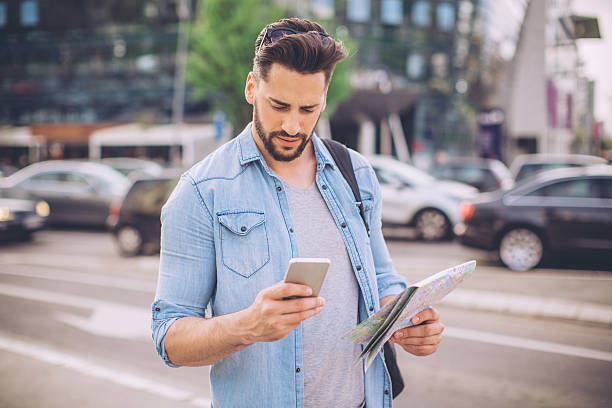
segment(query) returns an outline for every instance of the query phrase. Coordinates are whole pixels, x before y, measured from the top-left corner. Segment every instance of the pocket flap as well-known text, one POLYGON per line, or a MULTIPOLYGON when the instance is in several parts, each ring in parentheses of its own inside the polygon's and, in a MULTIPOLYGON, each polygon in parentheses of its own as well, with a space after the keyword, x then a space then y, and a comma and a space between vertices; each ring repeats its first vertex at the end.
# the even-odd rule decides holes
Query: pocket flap
POLYGON ((253 211, 233 211, 231 212, 225 212, 217 214, 220 223, 237 235, 246 235, 254 228, 264 223, 265 218, 263 212, 253 211))

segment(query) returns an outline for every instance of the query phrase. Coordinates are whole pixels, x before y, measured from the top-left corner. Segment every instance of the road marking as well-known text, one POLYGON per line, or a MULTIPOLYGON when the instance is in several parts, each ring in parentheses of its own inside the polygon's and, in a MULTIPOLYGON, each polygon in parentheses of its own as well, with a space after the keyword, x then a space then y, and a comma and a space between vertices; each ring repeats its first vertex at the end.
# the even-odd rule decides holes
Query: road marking
POLYGON ((70 369, 80 373, 125 387, 145 392, 175 401, 183 401, 199 407, 208 407, 212 404, 209 398, 195 395, 191 392, 174 386, 163 384, 156 380, 133 373, 128 373, 124 369, 119 370, 101 365, 74 355, 57 351, 35 343, 12 339, 0 333, 0 348, 8 352, 17 354, 50 364, 70 369))
POLYGON ((545 352, 578 357, 603 361, 612 362, 612 353, 603 351, 573 346, 550 342, 541 341, 518 337, 502 335, 488 332, 447 326, 444 331, 444 336, 454 338, 481 342, 486 343, 529 350, 545 352))
POLYGON ((15 297, 39 302, 43 302, 91 310, 94 312, 88 317, 67 313, 56 313, 56 319, 90 333, 101 336, 126 339, 145 340, 149 341, 151 335, 150 324, 151 313, 147 309, 72 295, 47 291, 8 284, 0 284, 0 294, 11 297, 15 297))
POLYGON ((0 271, 0 274, 32 278, 36 278, 83 284, 88 285, 98 286, 150 293, 154 293, 156 288, 156 282, 149 280, 145 280, 124 278, 79 272, 72 272, 63 270, 59 271, 55 269, 46 269, 43 271, 38 271, 34 269, 30 269, 23 271, 0 271))

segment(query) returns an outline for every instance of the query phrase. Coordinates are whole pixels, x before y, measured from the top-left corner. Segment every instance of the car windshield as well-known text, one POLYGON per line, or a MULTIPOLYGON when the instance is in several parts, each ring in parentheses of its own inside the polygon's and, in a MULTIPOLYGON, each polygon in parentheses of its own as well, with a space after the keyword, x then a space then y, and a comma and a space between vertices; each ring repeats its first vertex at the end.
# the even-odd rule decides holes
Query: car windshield
POLYGON ((377 160, 373 162, 373 166, 386 170, 386 177, 390 177, 390 173, 398 180, 406 184, 415 185, 435 184, 437 179, 427 173, 412 166, 396 160, 388 159, 390 160, 384 159, 379 161, 377 160))
POLYGON ((550 162, 548 163, 536 163, 526 164, 521 167, 516 177, 516 181, 518 181, 529 177, 541 171, 550 170, 558 168, 569 167, 577 167, 581 165, 575 163, 561 162, 550 162))
POLYGON ((163 205, 168 198, 173 189, 177 183, 179 179, 160 179, 158 180, 139 180, 134 183, 127 196, 123 205, 124 209, 141 213, 152 214, 156 214, 160 212, 163 205))

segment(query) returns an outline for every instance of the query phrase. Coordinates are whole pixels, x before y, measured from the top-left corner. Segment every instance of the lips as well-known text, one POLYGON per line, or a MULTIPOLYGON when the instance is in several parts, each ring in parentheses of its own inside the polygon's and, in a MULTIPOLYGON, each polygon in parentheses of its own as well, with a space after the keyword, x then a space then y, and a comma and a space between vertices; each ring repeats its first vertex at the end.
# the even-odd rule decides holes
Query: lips
POLYGON ((290 138, 277 136, 277 140, 278 139, 284 144, 293 145, 299 143, 301 140, 301 138, 290 138))

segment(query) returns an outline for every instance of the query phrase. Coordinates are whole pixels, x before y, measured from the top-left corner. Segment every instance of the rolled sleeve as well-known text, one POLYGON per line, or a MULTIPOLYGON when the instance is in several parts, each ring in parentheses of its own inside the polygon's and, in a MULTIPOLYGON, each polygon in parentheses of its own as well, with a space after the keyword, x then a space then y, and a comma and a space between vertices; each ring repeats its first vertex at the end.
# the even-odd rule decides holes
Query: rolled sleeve
POLYGON ((152 319, 151 323, 152 333, 152 337, 158 354, 167 365, 171 367, 179 367, 170 361, 165 349, 165 338, 168 330, 176 320, 187 316, 204 317, 204 309, 182 306, 165 301, 161 299, 157 299, 152 306, 152 319))
POLYGON ((168 330, 176 320, 186 316, 204 317, 206 307, 210 301, 216 282, 216 262, 212 219, 197 188, 196 183, 187 175, 183 175, 167 202, 163 207, 161 217, 162 222, 161 239, 160 264, 156 296, 152 308, 152 338, 159 355, 168 366, 177 367, 169 360, 165 348, 165 340, 168 330))

